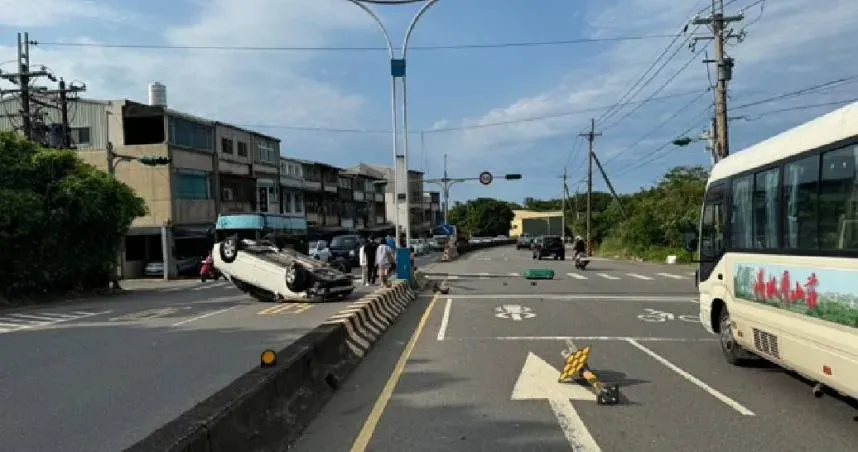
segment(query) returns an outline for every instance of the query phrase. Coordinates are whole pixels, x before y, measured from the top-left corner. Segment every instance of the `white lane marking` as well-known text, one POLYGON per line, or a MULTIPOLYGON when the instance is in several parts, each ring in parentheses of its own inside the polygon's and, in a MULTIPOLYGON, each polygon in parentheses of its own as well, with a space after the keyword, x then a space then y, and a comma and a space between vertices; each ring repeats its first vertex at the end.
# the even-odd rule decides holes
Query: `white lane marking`
POLYGON ((682 276, 669 273, 657 273, 657 275, 663 276, 668 278, 677 279, 684 279, 684 277, 682 276))
POLYGON ((567 273, 567 276, 577 279, 581 280, 585 280, 588 279, 587 277, 576 273, 567 273))
POLYGON ((626 342, 632 340, 642 342, 715 342, 719 340, 715 338, 682 338, 660 337, 636 337, 614 336, 496 336, 494 337, 474 337, 456 338, 456 340, 488 340, 511 341, 601 341, 605 342, 620 341, 626 342))
POLYGON ((745 416, 755 416, 754 412, 717 390, 709 386, 705 383, 684 370, 675 365, 665 358, 633 339, 630 339, 626 341, 682 377, 705 391, 717 399, 745 416))
POLYGON ((587 301, 606 300, 629 301, 670 302, 681 302, 686 303, 694 299, 691 295, 683 296, 660 296, 630 295, 612 295, 590 294, 579 293, 573 294, 510 294, 494 293, 492 294, 452 294, 448 296, 458 300, 491 301, 495 301, 499 299, 532 300, 580 300, 587 301))
POLYGON ((458 280, 459 278, 459 276, 457 275, 450 275, 446 276, 446 279, 451 280, 458 280))
POLYGON ((437 341, 444 341, 446 336, 446 331, 448 327, 448 324, 451 311, 452 302, 452 298, 447 298, 443 314, 441 323, 437 337, 437 341))
POLYGON ((610 275, 603 273, 595 273, 599 276, 603 278, 611 280, 615 280, 620 279, 620 278, 610 275))
POLYGON ((653 278, 646 276, 633 273, 626 273, 627 275, 632 277, 635 278, 643 280, 652 280, 653 278))
POLYGON ((227 312, 237 308, 241 305, 236 305, 230 307, 221 309, 216 311, 213 311, 203 314, 187 319, 177 322, 170 326, 176 327, 174 326, 180 326, 186 324, 209 317, 227 312))

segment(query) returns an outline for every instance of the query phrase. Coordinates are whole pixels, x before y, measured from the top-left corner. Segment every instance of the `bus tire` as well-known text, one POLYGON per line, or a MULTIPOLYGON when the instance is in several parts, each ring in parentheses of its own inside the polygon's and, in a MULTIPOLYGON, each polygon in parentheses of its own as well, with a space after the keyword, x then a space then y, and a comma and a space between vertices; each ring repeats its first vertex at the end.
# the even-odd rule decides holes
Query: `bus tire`
POLYGON ((297 293, 305 291, 308 288, 309 278, 306 270, 303 266, 296 262, 292 262, 286 269, 285 276, 286 287, 292 292, 297 293))
POLYGON ((220 257, 224 262, 229 263, 234 262, 237 257, 240 242, 237 235, 233 235, 224 239, 219 248, 220 257))
POLYGON ((719 340, 722 352, 727 362, 733 365, 740 366, 745 363, 745 353, 735 339, 732 328, 730 315, 727 307, 722 307, 719 318, 719 340))

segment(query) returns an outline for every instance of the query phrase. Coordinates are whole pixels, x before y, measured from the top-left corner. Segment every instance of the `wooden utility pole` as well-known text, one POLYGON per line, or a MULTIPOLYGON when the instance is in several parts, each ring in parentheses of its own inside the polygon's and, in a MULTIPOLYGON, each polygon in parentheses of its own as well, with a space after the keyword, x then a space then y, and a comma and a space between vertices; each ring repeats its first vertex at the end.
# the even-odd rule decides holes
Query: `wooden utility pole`
POLYGON ((717 77, 715 93, 715 147, 716 161, 729 156, 729 141, 727 107, 727 84, 732 78, 734 60, 726 55, 724 47, 726 41, 730 38, 741 38, 741 34, 733 34, 731 30, 726 30, 725 26, 730 23, 743 20, 744 16, 740 14, 733 16, 724 16, 724 0, 712 0, 712 11, 709 17, 696 17, 691 23, 698 25, 710 25, 713 34, 712 37, 696 38, 696 40, 705 39, 713 39, 715 47, 715 60, 704 60, 704 63, 716 63, 717 71, 717 77))
POLYGON ((595 119, 591 119, 591 128, 589 132, 581 134, 579 135, 587 137, 589 143, 588 152, 588 169, 587 182, 588 186, 587 193, 587 208, 586 231, 586 240, 588 252, 588 256, 592 254, 591 243, 592 204, 593 161, 594 151, 593 149, 595 137, 601 136, 601 133, 595 133, 595 119))

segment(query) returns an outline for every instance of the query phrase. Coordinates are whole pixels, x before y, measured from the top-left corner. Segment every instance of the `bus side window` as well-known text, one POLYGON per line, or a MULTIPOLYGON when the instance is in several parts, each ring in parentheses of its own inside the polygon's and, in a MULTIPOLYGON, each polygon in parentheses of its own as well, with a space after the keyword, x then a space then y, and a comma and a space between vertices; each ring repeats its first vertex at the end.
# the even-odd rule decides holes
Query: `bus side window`
POLYGON ((700 249, 701 259, 706 260, 710 260, 717 259, 723 252, 725 248, 724 238, 725 222, 725 214, 723 206, 723 191, 721 187, 712 187, 706 197, 701 225, 700 249))

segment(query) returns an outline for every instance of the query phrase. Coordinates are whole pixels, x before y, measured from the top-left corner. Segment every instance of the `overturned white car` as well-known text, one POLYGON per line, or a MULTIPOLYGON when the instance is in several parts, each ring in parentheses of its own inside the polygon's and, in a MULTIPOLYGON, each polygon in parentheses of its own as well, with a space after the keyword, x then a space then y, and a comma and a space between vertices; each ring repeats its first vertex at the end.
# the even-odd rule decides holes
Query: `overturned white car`
POLYGON ((280 301, 294 299, 308 299, 314 301, 323 301, 346 298, 354 291, 354 284, 351 276, 322 262, 291 249, 282 249, 267 241, 242 240, 233 235, 214 245, 213 254, 215 267, 240 290, 261 301, 280 301))

